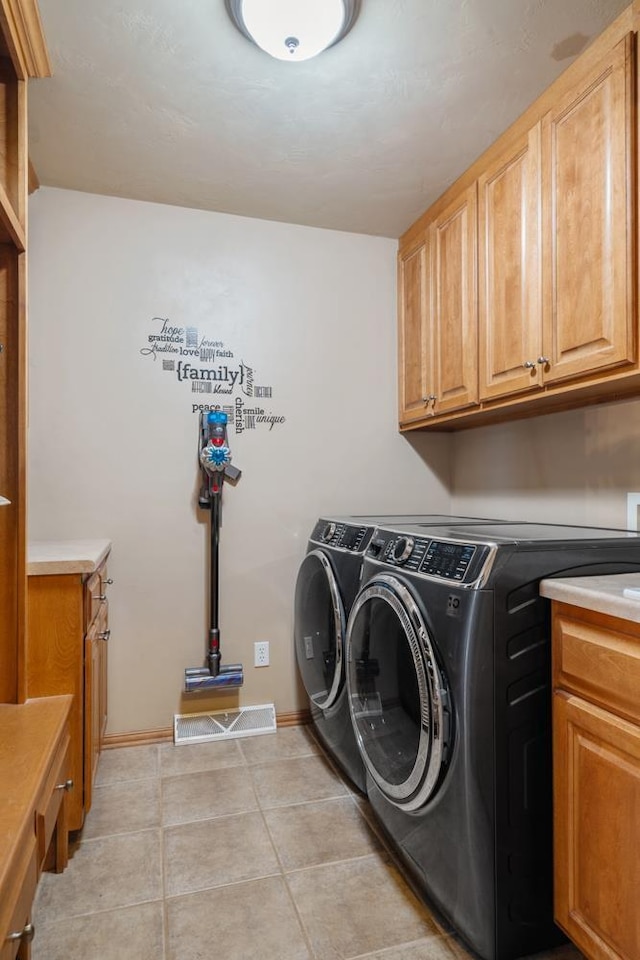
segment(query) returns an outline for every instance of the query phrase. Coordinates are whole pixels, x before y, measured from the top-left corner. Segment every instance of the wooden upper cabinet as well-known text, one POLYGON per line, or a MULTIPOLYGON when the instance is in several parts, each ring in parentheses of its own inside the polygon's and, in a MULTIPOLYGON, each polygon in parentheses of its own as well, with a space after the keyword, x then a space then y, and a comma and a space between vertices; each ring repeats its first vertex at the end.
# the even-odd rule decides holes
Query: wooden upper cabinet
POLYGON ((493 160, 478 179, 479 261, 479 395, 482 400, 498 397, 539 387, 542 382, 542 365, 538 362, 542 352, 541 211, 541 131, 539 123, 534 128, 521 135, 493 160))
POLYGON ((636 361, 634 240, 635 158, 634 35, 623 37, 542 119, 543 153, 544 279, 544 327, 545 383, 549 383, 636 361))
POLYGON ((478 402, 477 378, 477 188, 474 182, 446 207, 429 225, 429 241, 431 249, 431 279, 432 285, 430 309, 433 350, 434 401, 433 408, 436 415, 468 406, 478 402))
POLYGON ((400 253, 398 261, 398 296, 399 330, 398 358, 400 423, 405 423, 422 418, 432 410, 432 402, 429 398, 433 391, 430 369, 431 346, 428 339, 429 333, 427 320, 428 310, 428 255, 426 242, 424 238, 418 245, 400 253))

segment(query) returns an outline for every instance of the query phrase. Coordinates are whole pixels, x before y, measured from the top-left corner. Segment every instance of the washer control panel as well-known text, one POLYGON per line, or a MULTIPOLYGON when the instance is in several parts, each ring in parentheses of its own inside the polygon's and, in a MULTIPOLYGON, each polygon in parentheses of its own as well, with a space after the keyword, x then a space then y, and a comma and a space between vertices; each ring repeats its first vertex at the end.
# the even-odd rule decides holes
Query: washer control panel
POLYGON ((442 540, 435 540, 379 529, 375 533, 366 551, 366 556, 393 567, 398 567, 430 577, 440 578, 460 583, 472 581, 476 578, 486 559, 487 547, 467 543, 442 540))
POLYGON ((462 582, 476 551, 476 546, 439 541, 431 541, 420 568, 426 574, 462 582))
POLYGON ((388 563, 415 571, 419 570, 422 561, 429 545, 429 541, 423 538, 400 535, 387 535, 388 539, 377 536, 372 542, 368 551, 388 563))
POLYGON ((372 527, 354 525, 338 521, 320 519, 314 528, 311 540, 327 546, 355 553, 364 552, 372 532, 372 527))

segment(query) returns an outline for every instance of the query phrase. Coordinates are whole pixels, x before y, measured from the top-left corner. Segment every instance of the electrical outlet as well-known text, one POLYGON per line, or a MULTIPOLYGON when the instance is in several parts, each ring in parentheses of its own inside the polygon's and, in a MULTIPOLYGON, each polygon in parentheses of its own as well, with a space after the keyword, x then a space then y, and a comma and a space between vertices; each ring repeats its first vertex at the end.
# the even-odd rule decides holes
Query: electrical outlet
POLYGON ((640 493, 636 492, 629 492, 627 495, 627 529, 633 531, 640 529, 638 524, 640 511, 640 493))
POLYGON ((264 667, 269 666, 269 641, 254 642, 254 667, 264 667))

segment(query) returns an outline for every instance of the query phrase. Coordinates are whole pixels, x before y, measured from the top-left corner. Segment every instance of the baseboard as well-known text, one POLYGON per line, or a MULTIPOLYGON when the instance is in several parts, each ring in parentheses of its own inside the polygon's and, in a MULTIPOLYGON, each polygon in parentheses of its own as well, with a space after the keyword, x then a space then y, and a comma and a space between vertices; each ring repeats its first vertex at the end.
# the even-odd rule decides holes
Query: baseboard
MULTIPOLYGON (((107 735, 102 739, 102 749, 110 749, 120 747, 152 744, 173 741, 173 727, 151 730, 107 735)), ((291 712, 276 715, 276 722, 278 727, 288 727, 308 724, 311 718, 309 710, 291 712)))

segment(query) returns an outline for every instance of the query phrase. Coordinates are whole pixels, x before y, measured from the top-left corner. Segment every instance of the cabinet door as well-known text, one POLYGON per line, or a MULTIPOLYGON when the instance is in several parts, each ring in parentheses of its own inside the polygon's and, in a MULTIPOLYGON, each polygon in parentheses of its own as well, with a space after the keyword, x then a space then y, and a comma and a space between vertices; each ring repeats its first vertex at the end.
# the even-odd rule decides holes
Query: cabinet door
POLYGON ((634 330, 634 193, 635 173, 634 154, 635 107, 632 83, 634 73, 632 36, 628 35, 571 91, 543 119, 544 356, 548 359, 544 381, 551 382, 591 373, 635 361, 637 348, 634 330))
POLYGON ((477 402, 477 271, 476 267, 477 247, 477 188, 475 183, 439 215, 429 228, 432 263, 431 272, 433 287, 431 302, 431 316, 435 394, 434 413, 438 414, 472 405, 477 402))
POLYGON ((85 812, 90 809, 92 800, 92 791, 100 752, 101 722, 100 674, 101 660, 101 649, 103 642, 98 635, 98 623, 96 622, 92 627, 85 639, 85 685, 84 696, 85 702, 84 725, 85 731, 84 754, 84 802, 85 812))
POLYGON ((99 665, 99 714, 100 718, 99 727, 99 737, 98 752, 101 752, 106 731, 108 707, 107 692, 108 658, 108 643, 110 632, 108 625, 106 607, 99 621, 99 627, 98 638, 100 642, 99 665))
POLYGON ((580 949, 592 960, 604 960, 637 958, 640 954, 640 860, 638 848, 640 812, 640 728, 574 696, 558 691, 554 696, 554 818, 555 918, 580 949))
POLYGON ((542 380, 542 366, 539 362, 542 348, 542 294, 540 241, 541 231, 541 182, 540 123, 503 151, 479 178, 479 394, 481 399, 490 399, 539 387, 542 380))
POLYGON ((431 345, 429 341, 428 314, 428 256, 426 239, 423 239, 418 245, 400 253, 398 261, 399 365, 399 418, 401 424, 420 419, 433 412, 433 386, 430 375, 431 345))

